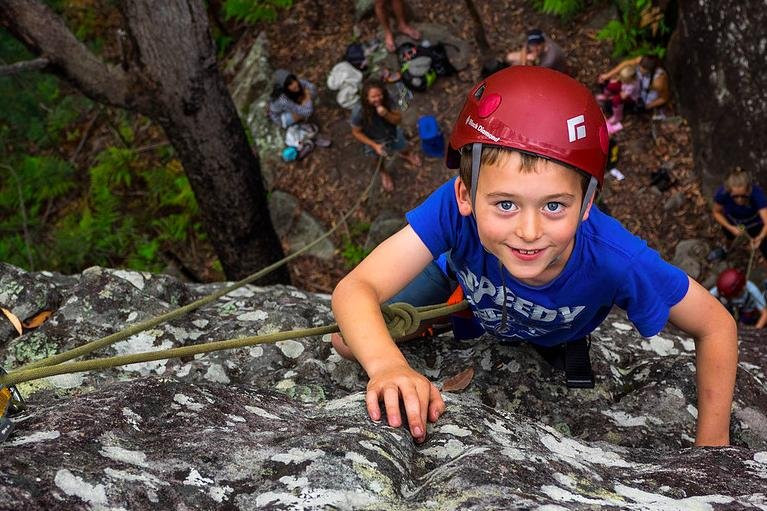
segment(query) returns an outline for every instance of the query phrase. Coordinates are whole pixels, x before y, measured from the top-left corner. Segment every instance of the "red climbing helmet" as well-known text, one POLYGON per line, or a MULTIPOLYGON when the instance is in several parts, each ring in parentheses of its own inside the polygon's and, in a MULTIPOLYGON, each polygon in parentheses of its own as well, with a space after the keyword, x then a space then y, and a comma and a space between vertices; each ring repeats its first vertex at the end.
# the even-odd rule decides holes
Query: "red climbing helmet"
POLYGON ((447 168, 458 168, 460 164, 460 149, 468 144, 478 143, 506 147, 541 156, 579 169, 594 177, 602 185, 608 149, 608 135, 604 116, 591 92, 576 80, 562 73, 546 68, 534 66, 513 66, 501 70, 487 77, 470 91, 452 132, 446 157, 447 168))
POLYGON ((719 294, 726 298, 730 298, 739 296, 746 284, 746 276, 740 271, 733 268, 728 268, 720 273, 717 279, 716 286, 719 294))

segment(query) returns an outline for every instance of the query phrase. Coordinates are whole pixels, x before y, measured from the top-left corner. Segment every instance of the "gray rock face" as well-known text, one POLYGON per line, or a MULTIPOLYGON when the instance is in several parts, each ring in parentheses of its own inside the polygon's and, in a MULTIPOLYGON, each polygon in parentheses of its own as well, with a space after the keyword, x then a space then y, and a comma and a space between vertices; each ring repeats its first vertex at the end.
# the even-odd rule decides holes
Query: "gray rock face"
POLYGON ((764 127, 767 122, 767 102, 764 97, 767 86, 767 40, 764 29, 767 19, 767 11, 764 0, 726 0, 719 2, 679 0, 679 23, 669 48, 668 58, 672 81, 682 111, 692 128, 695 165, 702 173, 704 184, 712 193, 733 167, 740 166, 753 172, 763 184, 767 181, 767 136, 764 127))
MULTIPOLYGON (((30 405, 16 420, 16 431, 0 448, 0 509, 476 509, 498 508, 755 509, 767 507, 767 390, 765 372, 767 344, 759 331, 743 331, 730 448, 691 449, 696 411, 693 341, 668 331, 647 340, 640 337, 618 311, 598 329, 591 353, 598 384, 594 390, 569 390, 562 385, 563 373, 550 369, 531 348, 500 345, 487 336, 471 342, 454 340, 450 334, 402 346, 410 364, 439 384, 470 366, 476 374, 464 392, 443 392, 448 407, 423 444, 416 445, 405 430, 370 421, 364 407, 365 376, 357 364, 341 359, 331 348, 328 336, 293 340, 195 357, 188 361, 158 361, 99 372, 55 377, 18 385, 30 405)), ((17 338, 0 339, 5 368, 79 345, 207 294, 220 285, 185 285, 167 276, 94 268, 72 277, 28 272, 0 264, 0 304, 20 315, 37 313, 37 303, 56 309, 46 324, 17 338)), ((181 318, 106 349, 100 355, 149 350, 332 323, 328 296, 309 294, 290 287, 257 288, 250 285, 181 318)))

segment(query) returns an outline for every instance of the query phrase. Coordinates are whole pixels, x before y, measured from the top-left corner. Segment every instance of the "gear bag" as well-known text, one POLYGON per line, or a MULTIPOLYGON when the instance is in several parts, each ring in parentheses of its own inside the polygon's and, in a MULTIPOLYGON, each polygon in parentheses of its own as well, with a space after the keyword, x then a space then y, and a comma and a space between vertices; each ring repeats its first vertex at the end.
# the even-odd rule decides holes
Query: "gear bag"
POLYGON ((414 91, 422 92, 432 85, 436 79, 437 75, 436 71, 432 68, 432 58, 428 53, 427 49, 409 42, 405 42, 397 48, 397 53, 401 68, 402 82, 410 89, 414 91))

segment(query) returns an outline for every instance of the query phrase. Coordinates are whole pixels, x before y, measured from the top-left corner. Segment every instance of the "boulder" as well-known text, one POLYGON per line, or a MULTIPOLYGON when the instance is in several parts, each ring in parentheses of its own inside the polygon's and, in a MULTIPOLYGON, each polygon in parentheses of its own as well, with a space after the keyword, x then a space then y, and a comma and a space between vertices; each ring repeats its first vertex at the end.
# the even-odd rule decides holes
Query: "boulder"
POLYGON ((695 167, 701 172, 705 187, 711 194, 735 165, 752 171, 762 183, 767 183, 767 133, 764 129, 767 119, 767 102, 763 99, 767 86, 767 74, 763 72, 767 58, 767 40, 764 35, 764 27, 767 23, 767 11, 763 0, 726 0, 719 2, 708 2, 693 0, 680 0, 678 25, 669 46, 668 65, 680 109, 692 128, 695 167))
MULTIPOLYGON (((767 394, 765 370, 767 343, 759 330, 741 331, 741 352, 732 422, 732 447, 692 449, 696 414, 694 341, 668 329, 647 340, 636 333, 621 311, 615 310, 596 331, 591 353, 598 384, 593 390, 574 390, 564 387, 562 373, 549 367, 530 347, 502 345, 489 336, 460 342, 447 334, 402 345, 409 363, 439 385, 471 366, 475 374, 464 391, 443 392, 447 411, 429 430, 425 443, 415 445, 406 430, 370 421, 364 407, 365 376, 358 364, 340 358, 331 347, 328 336, 303 338, 192 357, 136 364, 102 371, 57 376, 18 385, 29 407, 14 419, 16 429, 0 448, 0 509, 64 509, 224 508, 239 509, 474 509, 503 508, 758 509, 767 506, 763 483, 767 477, 767 394)), ((182 305, 220 288, 224 284, 184 284, 168 276, 95 267, 70 277, 47 273, 31 273, 0 263, 3 290, 34 281, 34 292, 3 293, 3 307, 34 312, 36 302, 57 308, 46 323, 16 339, 0 339, 2 361, 7 369, 86 342, 182 305)), ((261 287, 245 286, 187 315, 103 349, 100 355, 145 351, 332 323, 328 296, 308 293, 289 286, 261 287)))
MULTIPOLYGON (((328 229, 313 217, 300 208, 298 199, 285 192, 274 190, 269 197, 269 206, 272 222, 279 236, 289 246, 291 253, 299 250, 311 243, 326 233, 328 229)), ((335 245, 326 237, 305 253, 327 260, 335 257, 335 245)))
POLYGON ((240 47, 225 64, 225 72, 234 76, 229 82, 230 93, 240 116, 252 135, 258 155, 266 189, 271 191, 274 181, 274 165, 280 158, 284 143, 282 130, 267 117, 266 112, 273 85, 272 68, 269 62, 268 43, 265 32, 261 32, 249 47, 240 47))

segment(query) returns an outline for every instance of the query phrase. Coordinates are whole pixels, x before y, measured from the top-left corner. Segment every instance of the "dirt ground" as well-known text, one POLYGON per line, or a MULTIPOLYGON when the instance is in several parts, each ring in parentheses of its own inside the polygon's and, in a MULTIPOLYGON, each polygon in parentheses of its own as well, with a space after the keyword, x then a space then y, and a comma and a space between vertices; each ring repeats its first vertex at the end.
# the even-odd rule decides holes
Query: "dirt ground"
MULTIPOLYGON (((262 27, 268 34, 272 66, 287 68, 318 85, 321 99, 315 115, 323 133, 334 140, 331 149, 317 149, 303 161, 280 164, 275 187, 297 196, 306 210, 329 227, 353 204, 367 186, 373 173, 375 160, 362 154, 361 147, 351 136, 347 120, 349 112, 337 105, 325 84, 329 70, 339 61, 355 33, 354 4, 348 0, 329 5, 322 1, 297 0, 291 10, 276 22, 262 27)), ((646 115, 625 118, 624 129, 614 136, 620 152, 616 166, 625 177, 621 182, 608 175, 602 197, 606 209, 632 232, 644 238, 667 259, 673 258, 675 246, 679 241, 690 238, 703 238, 712 243, 719 243, 719 231, 712 226, 708 200, 701 192, 699 180, 694 172, 689 129, 684 119, 674 116, 664 121, 653 121, 646 115), (673 184, 668 190, 659 191, 651 186, 651 173, 663 165, 669 169, 673 184), (673 196, 675 207, 664 207, 673 196)), ((574 76, 597 91, 595 80, 597 75, 615 64, 609 45, 594 36, 612 13, 604 6, 590 9, 565 25, 556 17, 540 14, 531 7, 531 2, 507 2, 491 0, 476 3, 483 21, 487 41, 499 57, 506 51, 521 46, 526 29, 539 27, 565 48, 574 76)), ((417 93, 406 114, 405 131, 410 137, 412 147, 419 146, 414 119, 423 114, 435 115, 447 136, 468 90, 479 78, 480 58, 474 38, 475 26, 463 2, 410 0, 409 4, 419 22, 439 23, 469 43, 474 52, 468 67, 457 75, 441 79, 426 93, 417 93)), ((415 206, 452 174, 439 159, 425 159, 421 169, 407 169, 399 165, 394 172, 396 191, 386 194, 377 185, 372 196, 354 216, 349 226, 369 224, 383 209, 400 214, 415 206)), ((340 253, 336 260, 327 262, 304 256, 290 266, 294 284, 307 290, 329 292, 349 269, 340 253)), ((361 40, 376 38, 378 22, 371 16, 356 23, 361 40)), ((340 247, 343 240, 338 236, 334 242, 340 247)), ((247 44, 248 35, 239 44, 247 44)))

